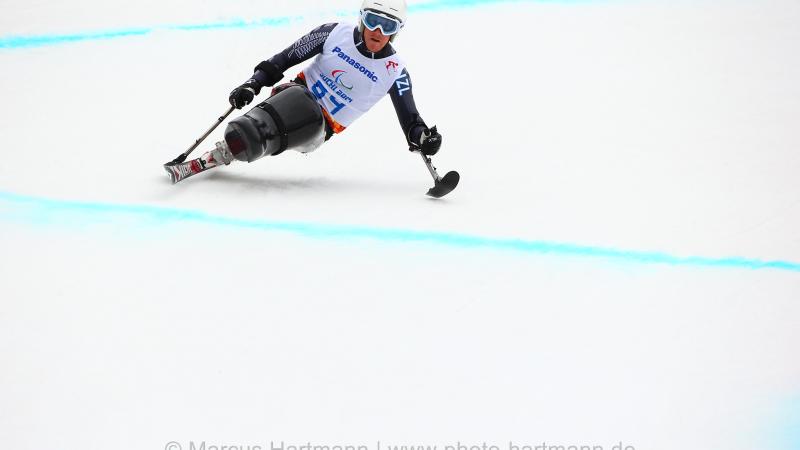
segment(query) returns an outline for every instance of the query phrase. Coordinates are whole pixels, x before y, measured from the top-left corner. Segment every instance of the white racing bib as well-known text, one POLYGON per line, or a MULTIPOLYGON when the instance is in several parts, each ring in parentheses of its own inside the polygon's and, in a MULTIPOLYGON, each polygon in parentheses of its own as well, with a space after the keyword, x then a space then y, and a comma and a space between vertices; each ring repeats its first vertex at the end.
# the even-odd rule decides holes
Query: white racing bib
POLYGON ((326 40, 322 51, 303 72, 309 89, 334 123, 334 132, 340 132, 369 110, 382 98, 386 95, 401 75, 405 66, 397 54, 381 59, 373 59, 363 56, 356 47, 353 37, 354 25, 343 23, 336 26, 326 40))

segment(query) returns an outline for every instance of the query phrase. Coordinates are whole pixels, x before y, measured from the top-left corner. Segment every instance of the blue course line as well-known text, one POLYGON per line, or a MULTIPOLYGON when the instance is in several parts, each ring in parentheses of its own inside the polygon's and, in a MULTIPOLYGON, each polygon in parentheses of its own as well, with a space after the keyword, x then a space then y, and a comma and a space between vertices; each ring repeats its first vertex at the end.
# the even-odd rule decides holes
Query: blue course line
POLYGON ((105 40, 125 37, 146 35, 156 31, 198 31, 220 29, 230 29, 254 27, 275 27, 288 25, 294 20, 301 20, 297 17, 279 17, 275 18, 265 18, 249 21, 237 20, 204 24, 170 25, 158 27, 141 28, 100 32, 93 32, 70 34, 37 35, 29 36, 13 36, 0 38, 0 49, 15 49, 47 46, 84 41, 105 40))
MULTIPOLYGON (((146 35, 156 31, 193 31, 227 29, 235 29, 261 27, 275 27, 286 26, 294 22, 303 20, 302 16, 284 16, 278 17, 261 18, 252 20, 235 20, 209 23, 157 26, 118 30, 74 33, 70 34, 49 34, 21 36, 10 36, 0 37, 0 49, 16 49, 48 46, 85 41, 103 40, 146 35)), ((492 4, 533 2, 548 3, 575 3, 586 2, 591 0, 433 0, 412 5, 408 8, 411 13, 426 12, 482 6, 492 4)), ((340 11, 332 13, 333 16, 349 16, 356 17, 357 11, 340 11)))
POLYGON ((771 413, 768 423, 762 426, 759 432, 765 436, 762 447, 778 450, 795 450, 800 449, 800 395, 793 395, 779 402, 771 413))
POLYGON ((121 215, 161 223, 182 223, 186 222, 273 232, 284 232, 306 237, 325 239, 363 239, 391 243, 415 242, 437 244, 452 247, 471 249, 507 250, 533 254, 547 254, 595 258, 641 264, 657 264, 679 266, 694 266, 750 270, 765 269, 800 272, 800 263, 787 261, 766 261, 744 258, 715 258, 692 256, 678 256, 657 252, 635 251, 562 243, 516 239, 484 237, 464 234, 364 227, 233 218, 209 214, 201 211, 149 206, 112 204, 78 201, 58 200, 0 192, 0 217, 19 217, 26 212, 31 213, 31 218, 44 219, 49 223, 60 223, 76 216, 90 223, 114 218, 121 215))
POLYGON ((82 41, 89 40, 100 40, 143 35, 150 33, 153 29, 140 28, 142 29, 134 29, 99 32, 82 33, 63 35, 44 35, 22 36, 13 36, 0 38, 0 49, 7 48, 11 49, 15 48, 36 47, 56 44, 82 41))

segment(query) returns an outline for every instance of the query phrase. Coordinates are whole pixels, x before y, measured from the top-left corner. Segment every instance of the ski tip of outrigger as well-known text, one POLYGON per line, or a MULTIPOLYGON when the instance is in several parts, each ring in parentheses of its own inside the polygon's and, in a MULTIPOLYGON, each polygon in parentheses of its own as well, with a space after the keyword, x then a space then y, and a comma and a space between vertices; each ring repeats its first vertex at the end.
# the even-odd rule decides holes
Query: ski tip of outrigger
POLYGON ((453 171, 448 172, 444 177, 440 177, 435 167, 433 166, 431 158, 415 148, 410 148, 411 151, 419 154, 426 165, 436 185, 428 190, 427 195, 433 198, 440 198, 448 194, 456 188, 460 180, 459 172, 453 171))
POLYGON ((460 176, 458 172, 454 171, 450 171, 443 177, 440 180, 436 181, 434 186, 428 190, 427 195, 433 198, 440 198, 448 194, 456 188, 460 180, 460 176))

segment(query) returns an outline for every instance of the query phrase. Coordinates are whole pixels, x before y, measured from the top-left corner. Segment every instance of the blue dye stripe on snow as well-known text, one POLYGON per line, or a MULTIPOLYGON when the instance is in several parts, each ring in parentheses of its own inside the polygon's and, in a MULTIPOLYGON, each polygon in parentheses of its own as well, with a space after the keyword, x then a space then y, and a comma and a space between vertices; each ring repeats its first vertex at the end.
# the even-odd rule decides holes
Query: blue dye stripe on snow
POLYGON ((0 49, 15 49, 48 46, 83 41, 104 40, 134 36, 142 36, 157 31, 191 31, 256 27, 274 27, 287 25, 294 20, 298 20, 302 18, 281 17, 277 18, 267 18, 250 21, 236 20, 231 21, 205 24, 174 25, 146 28, 141 28, 100 32, 90 32, 84 33, 22 36, 13 36, 0 38, 0 49))
POLYGON ((760 441, 761 448, 767 448, 777 450, 795 450, 800 449, 800 395, 793 395, 784 400, 780 400, 768 415, 765 424, 759 426, 758 434, 763 436, 760 441))
POLYGON ((10 220, 21 220, 41 221, 45 223, 68 223, 77 218, 83 223, 100 223, 124 217, 145 221, 155 221, 159 223, 192 223, 275 232, 284 232, 306 237, 325 239, 361 239, 392 243, 419 242, 462 248, 506 250, 535 254, 548 254, 596 258, 642 264, 658 264, 680 266, 697 266, 753 270, 766 269, 800 272, 800 263, 787 261, 766 261, 744 258, 715 258, 692 256, 679 256, 657 252, 635 251, 562 243, 516 239, 484 237, 464 234, 321 224, 245 219, 220 216, 198 211, 161 207, 58 200, 0 192, 0 216, 10 220))
MULTIPOLYGON (((125 37, 146 35, 156 31, 188 31, 286 26, 293 22, 303 20, 302 16, 292 17, 291 16, 264 18, 253 20, 235 20, 201 24, 169 25, 106 31, 65 34, 52 34, 0 37, 0 49, 15 49, 47 46, 84 41, 115 39, 125 37)), ((546 3, 552 2, 569 3, 578 3, 591 0, 433 0, 428 2, 416 4, 409 7, 410 13, 425 12, 472 7, 493 4, 535 2, 546 3)), ((357 11, 336 11, 331 15, 357 17, 357 11)))

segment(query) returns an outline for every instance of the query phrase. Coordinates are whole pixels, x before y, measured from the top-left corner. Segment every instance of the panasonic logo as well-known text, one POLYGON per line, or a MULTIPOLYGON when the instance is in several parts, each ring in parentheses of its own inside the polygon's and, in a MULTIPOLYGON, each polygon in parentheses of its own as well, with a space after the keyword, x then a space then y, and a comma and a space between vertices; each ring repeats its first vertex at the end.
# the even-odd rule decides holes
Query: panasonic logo
POLYGON ((340 47, 336 47, 331 51, 334 53, 340 58, 345 61, 355 69, 361 73, 366 76, 374 82, 378 82, 379 80, 378 76, 342 51, 340 47))

